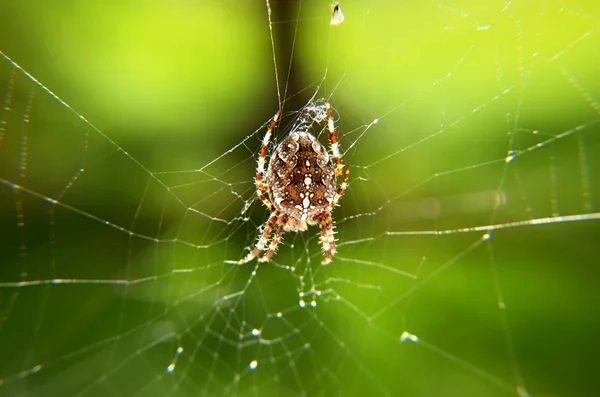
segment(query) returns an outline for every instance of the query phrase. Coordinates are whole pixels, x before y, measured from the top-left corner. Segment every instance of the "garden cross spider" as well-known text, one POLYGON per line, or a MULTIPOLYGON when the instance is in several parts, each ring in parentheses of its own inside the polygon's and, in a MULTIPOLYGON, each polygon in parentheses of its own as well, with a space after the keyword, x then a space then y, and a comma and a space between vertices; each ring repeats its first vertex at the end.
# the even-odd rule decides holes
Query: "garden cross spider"
POLYGON ((257 196, 269 209, 271 213, 253 250, 236 264, 247 263, 259 255, 261 251, 265 251, 259 262, 269 261, 275 252, 282 238, 283 233, 291 231, 305 231, 309 225, 318 225, 320 229, 320 238, 324 256, 323 265, 330 263, 336 250, 331 212, 336 205, 346 189, 350 166, 346 167, 341 185, 337 188, 337 177, 342 174, 343 167, 335 133, 335 127, 329 102, 322 99, 309 103, 301 112, 297 122, 292 128, 288 137, 279 144, 271 156, 266 174, 266 183, 264 179, 267 148, 275 126, 280 117, 280 112, 276 113, 264 137, 258 160, 257 173, 255 181, 257 196), (321 124, 326 118, 331 144, 332 159, 322 144, 309 132, 314 123, 321 124), (265 197, 264 192, 268 192, 269 198, 265 197))

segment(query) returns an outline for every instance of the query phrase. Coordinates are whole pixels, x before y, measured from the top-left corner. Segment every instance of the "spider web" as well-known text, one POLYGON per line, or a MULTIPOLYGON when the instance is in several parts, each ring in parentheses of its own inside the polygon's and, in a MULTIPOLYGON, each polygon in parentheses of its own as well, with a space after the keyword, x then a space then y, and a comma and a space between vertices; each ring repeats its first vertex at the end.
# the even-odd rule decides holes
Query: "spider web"
MULTIPOLYGON (((331 5, 323 1, 283 2, 128 2, 113 7, 102 2, 0 5, 0 251, 0 396, 365 395, 584 396, 599 393, 592 365, 598 352, 598 263, 600 88, 598 81, 600 6, 586 1, 423 1, 417 2, 343 1, 344 23, 330 27, 331 5), (334 213, 338 252, 330 266, 322 266, 317 227, 302 233, 288 233, 271 263, 236 266, 225 262, 242 258, 254 244, 268 213, 255 196, 254 179, 260 143, 273 114, 282 109, 284 117, 274 132, 271 149, 285 137, 298 112, 312 96, 332 101, 344 164, 352 165, 349 186, 334 213)), ((315 134, 325 144, 327 133, 317 130, 315 134)))

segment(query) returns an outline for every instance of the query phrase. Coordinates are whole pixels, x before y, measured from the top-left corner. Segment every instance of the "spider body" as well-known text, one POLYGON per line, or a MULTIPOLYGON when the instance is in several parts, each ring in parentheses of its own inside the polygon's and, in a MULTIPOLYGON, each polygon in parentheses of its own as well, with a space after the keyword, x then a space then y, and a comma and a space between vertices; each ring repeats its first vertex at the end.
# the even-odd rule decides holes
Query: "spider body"
POLYGON ((263 180, 265 173, 265 161, 269 142, 274 128, 280 116, 279 111, 274 117, 264 137, 259 157, 255 182, 258 199, 268 207, 271 213, 253 250, 245 258, 235 263, 242 264, 247 263, 264 251, 266 252, 258 261, 268 261, 274 254, 282 238, 283 233, 293 231, 306 231, 309 225, 318 225, 320 229, 320 238, 325 258, 321 264, 329 264, 336 250, 331 212, 346 189, 350 166, 346 167, 341 186, 337 187, 336 178, 342 174, 343 167, 335 133, 335 128, 329 103, 323 99, 307 104, 300 114, 288 137, 279 144, 272 154, 266 174, 266 184, 263 180), (322 123, 326 119, 331 143, 331 157, 324 147, 310 131, 313 125, 322 123), (263 193, 268 193, 268 199, 263 193))
POLYGON ((319 217, 333 202, 336 192, 335 169, 325 148, 313 135, 307 132, 295 132, 288 136, 277 148, 273 154, 269 163, 267 178, 269 195, 276 209, 290 218, 288 224, 284 226, 284 231, 305 231, 308 225, 318 224, 319 217))

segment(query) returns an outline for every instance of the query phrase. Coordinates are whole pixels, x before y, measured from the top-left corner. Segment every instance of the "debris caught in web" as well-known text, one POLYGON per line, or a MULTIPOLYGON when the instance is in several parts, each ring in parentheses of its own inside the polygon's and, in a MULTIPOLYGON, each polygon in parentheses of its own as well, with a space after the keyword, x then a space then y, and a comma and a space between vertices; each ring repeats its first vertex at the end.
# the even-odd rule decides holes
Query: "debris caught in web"
POLYGON ((335 26, 339 26, 344 20, 344 15, 340 6, 339 2, 335 2, 333 6, 332 7, 332 16, 330 21, 330 25, 335 26))

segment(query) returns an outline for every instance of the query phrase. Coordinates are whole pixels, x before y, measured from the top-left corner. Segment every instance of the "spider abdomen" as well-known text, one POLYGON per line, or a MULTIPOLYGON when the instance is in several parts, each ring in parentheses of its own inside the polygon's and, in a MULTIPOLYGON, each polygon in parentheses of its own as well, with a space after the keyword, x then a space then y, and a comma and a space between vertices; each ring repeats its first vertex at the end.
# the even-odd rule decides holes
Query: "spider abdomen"
POLYGON ((303 223, 313 224, 317 222, 317 218, 326 208, 330 207, 336 194, 335 173, 335 167, 331 161, 326 149, 313 135, 307 132, 296 132, 291 134, 277 147, 270 160, 267 172, 269 195, 275 207, 284 214, 300 222, 294 222, 297 226, 292 229, 297 230, 305 230, 303 223))

